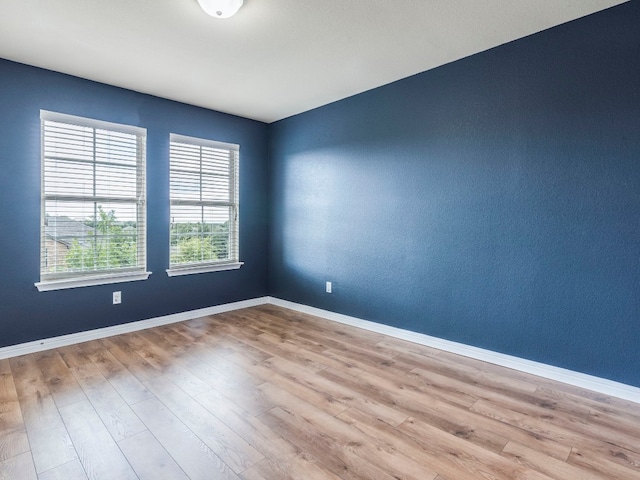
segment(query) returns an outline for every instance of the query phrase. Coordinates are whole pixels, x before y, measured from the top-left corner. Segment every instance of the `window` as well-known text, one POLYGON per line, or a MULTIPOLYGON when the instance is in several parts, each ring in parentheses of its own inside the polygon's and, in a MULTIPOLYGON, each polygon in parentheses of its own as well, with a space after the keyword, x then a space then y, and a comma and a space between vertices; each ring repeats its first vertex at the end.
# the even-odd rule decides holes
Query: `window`
POLYGON ((238 173, 239 145, 218 142, 171 134, 170 144, 170 267, 166 272, 171 276, 240 268, 238 238, 238 173))
POLYGON ((151 274, 146 271, 145 151, 146 133, 145 129, 50 112, 41 111, 42 148, 41 229, 40 282, 35 284, 40 291, 145 279, 151 274))

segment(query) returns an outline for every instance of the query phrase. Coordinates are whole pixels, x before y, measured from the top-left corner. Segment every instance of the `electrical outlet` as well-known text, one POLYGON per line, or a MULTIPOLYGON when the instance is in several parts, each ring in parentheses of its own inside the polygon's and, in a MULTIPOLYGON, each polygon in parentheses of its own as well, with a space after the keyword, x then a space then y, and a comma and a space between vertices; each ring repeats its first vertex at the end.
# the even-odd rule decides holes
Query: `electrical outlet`
POLYGON ((121 291, 116 291, 114 292, 113 293, 113 304, 121 304, 122 299, 121 298, 121 291))
POLYGON ((328 281, 326 281, 326 293, 332 293, 332 282, 328 281))

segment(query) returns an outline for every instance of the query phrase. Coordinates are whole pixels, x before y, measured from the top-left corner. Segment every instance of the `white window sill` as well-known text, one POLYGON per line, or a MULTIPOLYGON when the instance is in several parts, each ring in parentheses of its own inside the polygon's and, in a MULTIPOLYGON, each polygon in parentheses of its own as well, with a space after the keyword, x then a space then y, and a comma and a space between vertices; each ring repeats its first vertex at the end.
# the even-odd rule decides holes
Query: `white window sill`
POLYGON ((34 283, 39 292, 74 288, 107 284, 135 281, 146 280, 152 272, 127 272, 127 273, 99 275, 53 280, 34 283))
POLYGON ((185 267, 175 267, 166 270, 167 275, 170 277, 194 274, 213 272, 219 271, 239 269, 245 262, 235 262, 233 263, 210 264, 206 265, 197 265, 185 267))

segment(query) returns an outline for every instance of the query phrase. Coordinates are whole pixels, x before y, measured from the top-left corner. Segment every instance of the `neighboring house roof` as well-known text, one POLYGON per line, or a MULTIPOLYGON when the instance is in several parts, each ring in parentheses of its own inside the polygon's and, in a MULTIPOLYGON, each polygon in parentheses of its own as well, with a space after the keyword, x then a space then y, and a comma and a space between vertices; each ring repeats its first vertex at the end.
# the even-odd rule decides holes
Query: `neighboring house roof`
POLYGON ((48 216, 45 220, 45 236, 67 246, 71 246, 73 240, 77 240, 80 244, 84 243, 82 239, 94 234, 95 229, 87 225, 81 221, 75 220, 65 216, 48 216))

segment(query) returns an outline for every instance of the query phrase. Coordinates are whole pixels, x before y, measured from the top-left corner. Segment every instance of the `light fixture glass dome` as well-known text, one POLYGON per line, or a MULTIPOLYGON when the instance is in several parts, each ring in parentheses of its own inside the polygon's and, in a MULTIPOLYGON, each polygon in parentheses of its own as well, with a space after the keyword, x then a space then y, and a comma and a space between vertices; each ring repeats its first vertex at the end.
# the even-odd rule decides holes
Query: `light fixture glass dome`
POLYGON ((236 14, 237 12, 243 4, 243 0, 197 0, 203 10, 210 16, 218 18, 228 18, 236 14))

